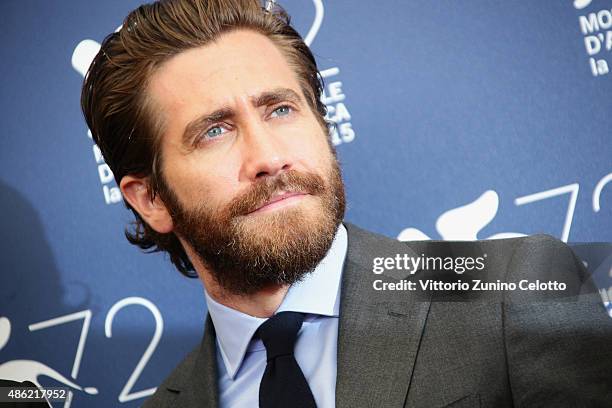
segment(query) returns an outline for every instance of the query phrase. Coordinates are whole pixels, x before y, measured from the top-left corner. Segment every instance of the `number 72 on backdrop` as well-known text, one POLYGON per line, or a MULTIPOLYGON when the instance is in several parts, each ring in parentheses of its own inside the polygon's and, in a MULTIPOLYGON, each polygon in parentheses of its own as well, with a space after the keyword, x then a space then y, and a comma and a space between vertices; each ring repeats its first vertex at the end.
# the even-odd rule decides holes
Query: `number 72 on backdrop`
MULTIPOLYGON (((110 309, 106 316, 104 328, 106 337, 111 338, 113 333, 112 328, 114 318, 121 309, 131 306, 143 306, 152 314, 155 320, 155 330, 149 344, 126 382, 118 396, 118 401, 123 403, 153 395, 157 387, 154 387, 139 391, 132 391, 132 389, 151 357, 157 347, 162 335, 164 325, 162 316, 158 308, 150 300, 140 297, 127 297, 115 303, 110 309)), ((82 327, 72 368, 71 375, 73 379, 77 378, 89 330, 92 314, 91 309, 78 312, 58 317, 29 325, 28 327, 30 331, 35 331, 52 327, 72 322, 78 320, 82 320, 82 327)), ((71 395, 65 402, 64 408, 69 408, 71 401, 71 395)))

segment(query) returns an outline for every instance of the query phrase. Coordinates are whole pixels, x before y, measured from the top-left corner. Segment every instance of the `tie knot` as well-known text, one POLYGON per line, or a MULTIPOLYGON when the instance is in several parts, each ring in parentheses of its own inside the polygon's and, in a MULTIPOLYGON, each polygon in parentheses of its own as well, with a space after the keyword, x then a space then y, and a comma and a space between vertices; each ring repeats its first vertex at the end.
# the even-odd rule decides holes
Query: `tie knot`
POLYGON ((304 318, 304 314, 296 312, 280 312, 267 320, 258 328, 257 333, 262 340, 266 349, 268 361, 283 355, 293 355, 294 347, 297 335, 302 325, 304 318))

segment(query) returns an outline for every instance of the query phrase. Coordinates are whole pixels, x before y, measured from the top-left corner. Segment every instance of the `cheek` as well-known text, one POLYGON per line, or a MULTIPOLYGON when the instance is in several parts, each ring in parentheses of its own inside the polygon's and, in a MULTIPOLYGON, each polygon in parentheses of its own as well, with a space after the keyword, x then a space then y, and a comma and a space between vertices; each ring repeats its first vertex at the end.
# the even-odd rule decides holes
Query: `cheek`
POLYGON ((332 156, 327 139, 327 133, 324 134, 320 127, 312 128, 307 132, 302 129, 297 128, 292 132, 288 142, 292 152, 292 157, 296 164, 311 170, 317 169, 319 170, 327 168, 331 164, 332 156))
POLYGON ((222 164, 215 163, 213 158, 194 157, 183 157, 179 165, 174 168, 169 174, 168 181, 182 203, 191 207, 194 203, 203 202, 212 207, 217 207, 226 203, 233 197, 239 188, 238 183, 238 167, 234 164, 235 160, 227 156, 222 164))

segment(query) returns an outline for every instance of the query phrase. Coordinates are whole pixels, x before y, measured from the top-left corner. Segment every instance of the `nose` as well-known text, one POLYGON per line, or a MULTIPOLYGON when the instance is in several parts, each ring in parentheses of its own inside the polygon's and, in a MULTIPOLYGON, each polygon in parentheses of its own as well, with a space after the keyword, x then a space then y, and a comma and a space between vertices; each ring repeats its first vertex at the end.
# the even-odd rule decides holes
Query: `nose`
POLYGON ((264 177, 275 176, 282 172, 292 168, 292 164, 285 144, 280 140, 278 135, 268 129, 265 125, 265 123, 251 123, 243 128, 242 149, 243 159, 241 171, 241 179, 252 181, 264 177))

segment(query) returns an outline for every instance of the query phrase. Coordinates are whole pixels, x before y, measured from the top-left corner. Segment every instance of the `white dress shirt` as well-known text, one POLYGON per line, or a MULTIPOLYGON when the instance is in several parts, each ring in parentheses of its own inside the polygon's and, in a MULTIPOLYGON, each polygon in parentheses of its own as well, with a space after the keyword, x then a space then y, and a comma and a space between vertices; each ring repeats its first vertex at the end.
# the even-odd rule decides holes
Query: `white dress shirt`
MULTIPOLYGON (((295 357, 312 391, 318 408, 335 408, 335 392, 337 361, 337 344, 340 302, 341 278, 347 247, 347 233, 345 227, 340 224, 330 250, 316 268, 301 281, 291 286, 276 313, 290 311, 305 313, 306 317, 297 337, 295 348, 295 357)), ((216 331, 220 407, 225 408, 252 408, 258 406, 259 396, 259 387, 266 365, 266 350, 261 340, 253 339, 253 335, 261 324, 268 319, 254 317, 225 306, 215 301, 206 293, 207 306, 216 331)))

